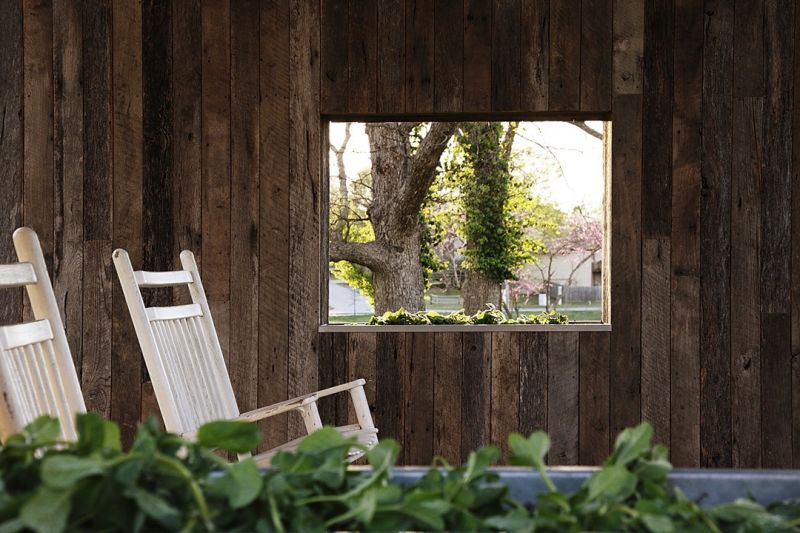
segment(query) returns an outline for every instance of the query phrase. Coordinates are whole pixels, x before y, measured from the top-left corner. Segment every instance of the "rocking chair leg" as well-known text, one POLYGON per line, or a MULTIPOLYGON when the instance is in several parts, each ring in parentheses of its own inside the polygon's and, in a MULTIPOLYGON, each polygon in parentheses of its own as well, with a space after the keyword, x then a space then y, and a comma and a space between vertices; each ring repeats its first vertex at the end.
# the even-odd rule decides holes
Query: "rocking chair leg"
POLYGON ((370 411, 368 401, 363 386, 359 386, 350 390, 350 392, 354 407, 357 420, 362 429, 370 429, 374 428, 374 425, 370 411))
POLYGON ((309 434, 323 427, 316 403, 316 401, 305 406, 300 410, 306 427, 306 429, 309 434))

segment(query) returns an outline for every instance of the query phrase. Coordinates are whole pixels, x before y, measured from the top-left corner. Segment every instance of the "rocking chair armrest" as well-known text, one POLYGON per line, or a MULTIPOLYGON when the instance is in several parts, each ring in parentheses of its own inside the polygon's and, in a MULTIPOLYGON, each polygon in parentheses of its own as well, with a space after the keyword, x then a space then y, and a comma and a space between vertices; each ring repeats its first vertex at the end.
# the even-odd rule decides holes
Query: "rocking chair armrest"
POLYGON ((315 394, 308 394, 264 407, 258 408, 248 412, 240 414, 235 420, 237 421, 252 422, 294 410, 301 409, 308 405, 316 402, 319 397, 315 394))
POLYGON ((357 380, 325 389, 313 393, 316 397, 320 398, 336 394, 342 392, 349 391, 358 387, 364 386, 366 382, 364 379, 357 379, 357 380))

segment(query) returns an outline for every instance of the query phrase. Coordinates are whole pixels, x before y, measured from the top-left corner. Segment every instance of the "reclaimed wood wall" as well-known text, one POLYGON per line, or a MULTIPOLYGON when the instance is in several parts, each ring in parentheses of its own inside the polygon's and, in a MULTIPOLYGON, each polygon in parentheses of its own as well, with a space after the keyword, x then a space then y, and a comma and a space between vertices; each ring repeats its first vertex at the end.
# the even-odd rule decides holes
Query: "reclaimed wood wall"
MULTIPOLYGON (((10 0, 0 3, 0 253, 0 262, 13 259, 10 232, 23 223, 35 228, 42 240, 89 407, 121 422, 127 439, 141 417, 157 408, 110 261, 113 247, 127 247, 135 263, 152 270, 174 267, 179 249, 191 248, 198 256, 239 403, 243 410, 354 377, 365 377, 380 432, 404 442, 403 463, 427 463, 434 453, 455 461, 480 444, 503 441, 508 431, 546 428, 553 438, 552 464, 599 463, 621 428, 649 419, 677 465, 787 467, 800 465, 800 52, 800 8, 779 0, 307 0, 83 0, 10 0), (611 333, 316 333, 324 288, 320 282, 320 202, 325 120, 413 116, 527 116, 613 119, 611 205, 611 333)), ((300 419, 284 418, 264 428, 269 444, 299 433, 300 419)), ((19 293, 0 296, 0 321, 9 322, 26 313, 19 293)), ((323 404, 323 416, 340 421, 350 418, 345 401, 323 404)), ((155 291, 151 300, 169 303, 174 295, 155 291)))

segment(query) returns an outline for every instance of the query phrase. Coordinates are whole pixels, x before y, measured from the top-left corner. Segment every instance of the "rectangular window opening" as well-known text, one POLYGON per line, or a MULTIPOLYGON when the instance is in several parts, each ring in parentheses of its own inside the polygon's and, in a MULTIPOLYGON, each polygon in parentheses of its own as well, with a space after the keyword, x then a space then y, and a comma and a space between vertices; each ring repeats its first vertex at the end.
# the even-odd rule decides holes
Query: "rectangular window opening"
POLYGON ((420 122, 327 122, 328 145, 325 162, 323 221, 327 235, 327 300, 321 310, 321 322, 328 325, 529 324, 609 324, 607 245, 610 180, 610 121, 420 122))

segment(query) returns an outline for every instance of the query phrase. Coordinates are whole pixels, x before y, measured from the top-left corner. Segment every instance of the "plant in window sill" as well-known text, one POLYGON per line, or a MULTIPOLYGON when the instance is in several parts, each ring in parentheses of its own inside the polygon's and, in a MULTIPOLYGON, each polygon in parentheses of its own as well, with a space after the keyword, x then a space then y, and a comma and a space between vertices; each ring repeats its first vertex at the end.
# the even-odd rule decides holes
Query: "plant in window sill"
POLYGON ((509 318, 502 311, 491 304, 487 304, 486 308, 472 315, 464 315, 463 310, 448 314, 441 314, 435 311, 423 311, 411 313, 402 308, 397 311, 389 311, 380 316, 374 316, 369 320, 368 325, 500 325, 505 324, 509 325, 518 324, 522 325, 541 324, 568 324, 568 316, 555 311, 543 312, 538 314, 522 315, 516 318, 509 318))

